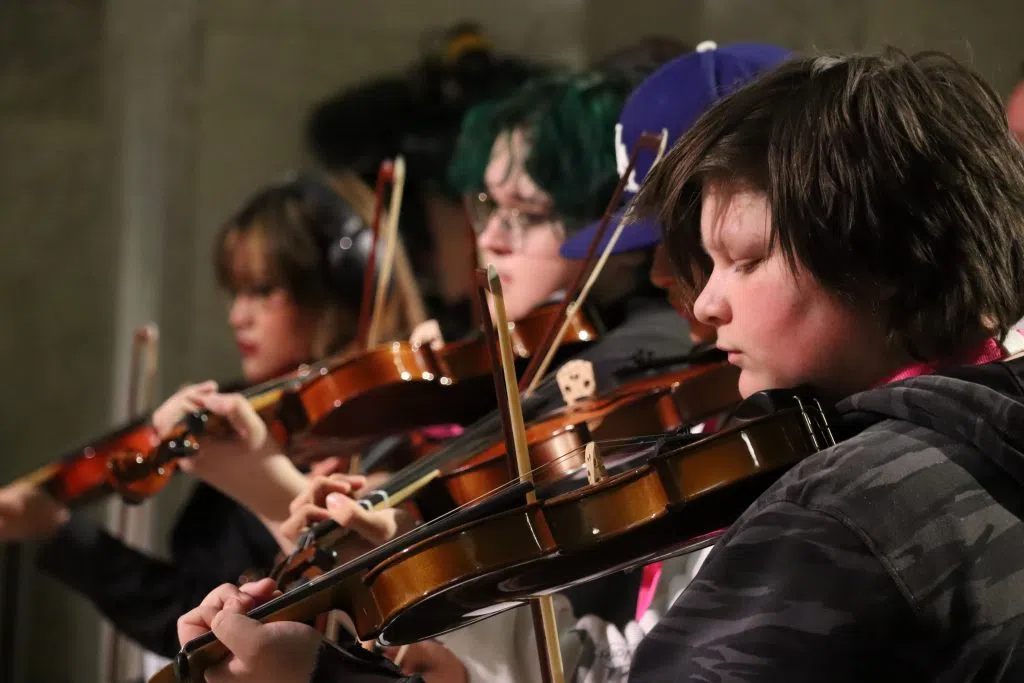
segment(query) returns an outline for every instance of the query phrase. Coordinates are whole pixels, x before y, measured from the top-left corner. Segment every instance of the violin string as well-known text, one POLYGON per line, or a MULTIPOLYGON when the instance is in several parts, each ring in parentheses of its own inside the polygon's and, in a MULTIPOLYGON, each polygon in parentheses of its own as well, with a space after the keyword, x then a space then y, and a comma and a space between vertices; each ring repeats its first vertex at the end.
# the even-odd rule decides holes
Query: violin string
MULTIPOLYGON (((666 446, 673 445, 677 442, 685 445, 694 441, 696 437, 688 432, 688 425, 673 433, 656 434, 600 440, 594 442, 605 461, 622 449, 630 449, 625 455, 618 453, 624 462, 631 463, 630 456, 648 450, 647 455, 653 455, 661 451, 666 446), (655 447, 653 451, 649 451, 651 446, 655 447)), ((545 482, 545 485, 554 484, 568 479, 586 470, 586 466, 582 459, 587 443, 581 445, 531 470, 531 475, 535 478, 557 468, 558 466, 577 458, 582 460, 574 469, 562 475, 562 477, 551 482, 545 482)), ((469 501, 429 522, 434 523, 466 509, 470 506, 502 493, 519 484, 518 477, 469 501)), ((640 467, 645 463, 641 462, 635 466, 640 467)))
MULTIPOLYGON (((428 473, 457 461, 466 459, 479 452, 485 443, 494 439, 488 425, 484 425, 487 431, 465 445, 461 443, 453 448, 443 448, 436 453, 418 460, 395 473, 385 485, 360 497, 365 506, 370 508, 379 507, 371 501, 378 498, 382 504, 378 506, 385 507, 393 496, 419 481, 423 481, 428 473)), ((519 484, 518 477, 509 482, 483 494, 428 522, 430 524, 444 520, 491 496, 498 495, 519 484)), ((541 475, 575 457, 581 457, 584 444, 530 471, 532 475, 541 475)), ((596 445, 604 451, 618 448, 624 445, 641 445, 640 439, 657 439, 659 435, 602 440, 596 445)), ((341 527, 331 519, 313 525, 312 537, 317 538, 337 530, 341 527)), ((570 477, 576 472, 584 470, 586 465, 582 465, 564 477, 570 477)), ((558 478, 549 484, 558 483, 558 478)))
MULTIPOLYGON (((648 458, 662 453, 666 446, 686 446, 710 436, 709 434, 691 434, 688 430, 686 425, 671 434, 655 434, 602 440, 594 442, 603 459, 608 460, 613 451, 630 447, 634 453, 645 450, 648 458)), ((514 488, 522 483, 518 476, 510 481, 449 511, 422 525, 416 527, 413 531, 420 533, 425 529, 440 526, 453 516, 474 506, 514 488)), ((586 443, 531 470, 531 475, 535 475, 577 457, 581 458, 586 448, 586 443)), ((576 468, 551 484, 566 480, 586 469, 586 463, 580 463, 576 468)), ((382 545, 378 549, 400 543, 403 538, 411 532, 407 532, 382 545)), ((646 465, 646 457, 643 462, 636 464, 636 469, 646 465)), ((622 460, 629 465, 630 461, 627 454, 622 460)), ((583 483, 580 488, 585 487, 587 483, 583 483)))
MULTIPOLYGON (((439 525, 451 517, 481 502, 499 495, 519 485, 521 481, 519 477, 515 478, 431 520, 418 528, 428 525, 439 525)), ((645 436, 603 440, 595 443, 602 452, 615 450, 625 447, 644 449, 656 444, 661 439, 661 435, 645 435, 645 436)), ((582 459, 587 444, 582 445, 531 470, 531 476, 542 475, 575 458, 582 459)), ((577 467, 565 474, 561 479, 545 483, 557 483, 573 476, 580 472, 585 470, 585 463, 581 462, 577 467)))

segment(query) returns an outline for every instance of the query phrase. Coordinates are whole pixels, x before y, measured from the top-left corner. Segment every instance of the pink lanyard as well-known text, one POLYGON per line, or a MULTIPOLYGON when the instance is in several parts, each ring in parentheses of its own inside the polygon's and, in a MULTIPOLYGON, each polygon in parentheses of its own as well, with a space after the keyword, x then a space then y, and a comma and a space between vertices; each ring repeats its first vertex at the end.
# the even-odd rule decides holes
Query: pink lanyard
POLYGON ((990 338, 965 353, 946 360, 914 364, 904 368, 874 385, 875 387, 882 386, 889 383, 909 378, 933 373, 940 367, 944 367, 956 365, 980 365, 1007 357, 1005 350, 995 339, 990 338))
MULTIPOLYGON (((873 386, 880 386, 900 380, 932 373, 940 366, 959 365, 978 365, 1006 358, 1006 351, 993 339, 989 339, 963 355, 955 357, 949 361, 912 364, 873 386)), ((640 620, 653 601, 655 593, 662 571, 662 562, 655 562, 643 567, 635 614, 636 621, 640 620)), ((715 419, 704 423, 704 433, 711 432, 715 427, 715 419)))

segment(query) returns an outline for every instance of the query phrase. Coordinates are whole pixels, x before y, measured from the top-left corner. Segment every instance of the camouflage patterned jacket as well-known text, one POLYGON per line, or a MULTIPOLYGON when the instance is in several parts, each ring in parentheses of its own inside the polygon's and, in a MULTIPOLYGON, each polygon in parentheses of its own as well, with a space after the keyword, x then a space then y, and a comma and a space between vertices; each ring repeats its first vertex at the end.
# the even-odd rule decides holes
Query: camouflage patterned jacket
POLYGON ((855 395, 840 404, 841 423, 857 434, 799 464, 751 506, 715 547, 695 579, 639 647, 631 668, 632 683, 680 681, 816 683, 820 681, 981 682, 1024 681, 1024 522, 1024 392, 1021 365, 996 363, 906 380, 855 395))

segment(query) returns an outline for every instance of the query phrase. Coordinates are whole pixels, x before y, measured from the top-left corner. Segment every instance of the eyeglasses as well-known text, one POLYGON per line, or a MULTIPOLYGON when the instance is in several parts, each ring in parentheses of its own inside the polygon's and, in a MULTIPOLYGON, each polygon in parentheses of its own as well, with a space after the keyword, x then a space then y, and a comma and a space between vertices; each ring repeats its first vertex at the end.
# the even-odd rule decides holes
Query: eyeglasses
POLYGON ((519 249, 527 232, 539 228, 548 228, 554 231, 558 237, 564 238, 564 230, 559 220, 549 213, 534 213, 514 207, 500 206, 484 191, 466 196, 465 204, 475 233, 478 237, 486 231, 492 220, 496 217, 501 228, 512 249, 519 249))

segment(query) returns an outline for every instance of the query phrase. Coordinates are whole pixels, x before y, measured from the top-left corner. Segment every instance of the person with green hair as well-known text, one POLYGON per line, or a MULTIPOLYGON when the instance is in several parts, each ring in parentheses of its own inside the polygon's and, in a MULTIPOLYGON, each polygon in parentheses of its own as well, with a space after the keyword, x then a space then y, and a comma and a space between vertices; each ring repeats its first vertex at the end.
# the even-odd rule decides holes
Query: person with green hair
MULTIPOLYGON (((565 239, 601 216, 618 181, 613 135, 619 111, 635 83, 621 72, 596 70, 537 78, 507 99, 480 105, 467 113, 449 172, 449 185, 465 197, 483 265, 493 264, 501 277, 509 320, 518 320, 540 305, 558 298, 577 274, 581 264, 560 257, 559 249, 565 239)), ((626 318, 625 304, 635 299, 664 299, 647 283, 648 259, 631 256, 612 258, 592 292, 588 311, 607 329, 619 326, 626 318)))

